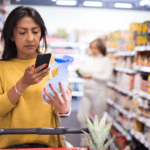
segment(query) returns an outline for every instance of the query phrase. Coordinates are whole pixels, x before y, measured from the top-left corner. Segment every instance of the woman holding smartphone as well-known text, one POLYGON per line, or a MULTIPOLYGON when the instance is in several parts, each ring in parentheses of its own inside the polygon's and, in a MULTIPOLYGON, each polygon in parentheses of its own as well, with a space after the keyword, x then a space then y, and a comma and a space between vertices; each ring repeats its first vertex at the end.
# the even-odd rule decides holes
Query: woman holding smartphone
MULTIPOLYGON (((38 12, 33 8, 21 6, 16 8, 10 13, 5 22, 4 27, 2 33, 2 41, 4 44, 4 52, 2 56, 2 60, 0 62, 0 119, 0 128, 27 128, 54 127, 58 127, 58 123, 56 119, 55 115, 62 116, 67 115, 71 109, 70 107, 71 99, 71 95, 70 93, 71 89, 69 86, 70 91, 65 92, 60 82, 59 85, 61 91, 62 97, 53 86, 54 85, 49 85, 51 89, 54 93, 56 97, 52 97, 45 89, 45 93, 52 101, 48 101, 45 97, 44 100, 50 104, 48 105, 44 103, 41 95, 44 87, 48 80, 50 79, 49 74, 50 69, 48 66, 45 70, 41 70, 49 64, 44 64, 36 68, 35 67, 36 58, 39 51, 39 43, 43 38, 45 45, 45 49, 47 48, 46 37, 46 28, 43 20, 38 12)), ((54 147, 62 147, 62 140, 60 135, 21 135, 0 135, 0 148, 19 148, 54 147)), ((57 75, 53 71, 53 76, 57 75)))

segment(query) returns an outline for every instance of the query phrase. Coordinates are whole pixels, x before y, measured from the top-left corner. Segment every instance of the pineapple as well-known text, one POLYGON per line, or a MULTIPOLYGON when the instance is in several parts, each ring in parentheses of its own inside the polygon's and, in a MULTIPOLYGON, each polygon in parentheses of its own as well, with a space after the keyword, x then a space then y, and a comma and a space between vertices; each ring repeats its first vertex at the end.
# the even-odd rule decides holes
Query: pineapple
POLYGON ((114 138, 111 138, 104 146, 104 143, 107 138, 112 125, 112 122, 108 124, 105 125, 106 121, 106 113, 103 117, 100 122, 99 124, 98 121, 98 117, 96 114, 95 116, 93 125, 92 123, 87 116, 87 115, 84 114, 87 124, 89 131, 89 135, 87 132, 83 131, 87 136, 88 137, 88 141, 86 141, 89 146, 90 150, 106 150, 111 143, 113 142, 114 138))

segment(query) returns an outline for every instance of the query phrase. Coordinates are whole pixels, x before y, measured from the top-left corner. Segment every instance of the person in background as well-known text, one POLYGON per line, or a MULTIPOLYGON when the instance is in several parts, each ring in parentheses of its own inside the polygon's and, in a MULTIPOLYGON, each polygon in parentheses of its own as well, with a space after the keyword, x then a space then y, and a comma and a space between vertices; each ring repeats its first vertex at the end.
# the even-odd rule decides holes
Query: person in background
MULTIPOLYGON (((84 84, 84 95, 81 100, 78 111, 77 118, 80 124, 80 126, 81 128, 86 127, 86 121, 84 115, 85 114, 89 116, 91 109, 94 113, 98 115, 99 122, 103 116, 104 110, 106 104, 107 96, 107 86, 106 84, 107 82, 110 78, 112 74, 113 67, 111 61, 106 56, 106 48, 105 44, 101 38, 98 38, 91 42, 89 48, 91 49, 92 55, 88 57, 88 58, 82 68, 83 69, 77 69, 76 72, 81 78, 85 79, 84 84)), ((85 137, 83 134, 81 140, 81 145, 79 146, 85 146, 86 144, 84 139, 85 137)))
MULTIPOLYGON (((61 117, 62 116, 68 116, 71 109, 71 89, 69 86, 67 92, 65 92, 60 82, 59 85, 62 95, 60 95, 56 89, 50 83, 49 87, 55 93, 55 97, 51 96, 45 89, 46 96, 52 100, 48 101, 45 97, 44 100, 50 104, 44 104, 42 97, 42 92, 45 85, 48 81, 50 79, 49 74, 50 68, 42 70, 42 69, 49 64, 44 64, 36 68, 34 64, 36 60, 37 54, 40 53, 39 48, 39 42, 43 39, 45 45, 45 49, 47 48, 46 37, 46 28, 43 20, 40 15, 34 8, 28 7, 19 6, 12 11, 8 16, 5 22, 1 37, 4 44, 4 50, 0 64, 0 128, 43 128, 41 127, 49 128, 53 128, 58 127, 58 122, 56 118, 56 114, 61 117)), ((63 146, 61 135, 41 135, 31 134, 32 135, 23 134, 15 135, 0 135, 0 148, 39 148, 50 147, 55 148, 63 146)), ((57 76, 56 71, 54 71, 52 76, 57 76)), ((52 61, 49 63, 53 63, 52 61)))

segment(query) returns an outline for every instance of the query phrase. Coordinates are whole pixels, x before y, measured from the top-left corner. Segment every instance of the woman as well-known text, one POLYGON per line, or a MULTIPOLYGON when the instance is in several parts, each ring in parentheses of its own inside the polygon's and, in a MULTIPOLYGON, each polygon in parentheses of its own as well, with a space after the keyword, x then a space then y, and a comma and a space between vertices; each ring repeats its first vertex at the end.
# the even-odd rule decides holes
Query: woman
MULTIPOLYGON (((61 89, 62 96, 58 93, 54 87, 50 83, 50 88, 54 93, 56 97, 53 97, 45 91, 46 96, 52 100, 48 101, 45 97, 44 100, 50 104, 48 105, 44 103, 41 95, 45 85, 49 79, 49 74, 50 68, 45 69, 41 71, 48 64, 44 64, 36 68, 34 66, 39 49, 39 42, 43 39, 45 43, 45 49, 47 48, 46 37, 46 28, 44 23, 39 13, 35 9, 28 7, 23 7, 21 6, 14 9, 9 15, 6 20, 2 33, 2 40, 4 43, 4 52, 2 56, 2 60, 0 62, 0 119, 0 128, 27 128, 54 127, 58 127, 58 123, 54 114, 58 114, 58 116, 66 116, 70 110, 71 95, 69 89, 66 93, 63 89, 61 83, 59 83, 60 91, 61 89)), ((57 147, 62 147, 62 140, 60 135, 23 135, 0 135, 0 148, 16 148, 57 147)), ((57 75, 53 71, 53 76, 57 75)))
MULTIPOLYGON (((93 110, 95 115, 97 113, 99 121, 103 116, 104 108, 106 104, 107 94, 107 90, 106 83, 110 78, 112 74, 112 65, 110 61, 106 56, 106 47, 102 39, 98 38, 99 39, 96 39, 90 43, 90 48, 92 52, 92 56, 90 56, 86 62, 81 70, 81 71, 77 71, 77 73, 81 78, 85 79, 84 86, 84 95, 81 100, 77 116, 78 119, 81 127, 85 127, 86 126, 86 122, 84 116, 84 114, 89 115, 90 111, 93 110), (84 73, 82 74, 80 74, 80 72, 84 73)), ((81 146, 85 146, 84 139, 82 138, 80 147, 81 146)))

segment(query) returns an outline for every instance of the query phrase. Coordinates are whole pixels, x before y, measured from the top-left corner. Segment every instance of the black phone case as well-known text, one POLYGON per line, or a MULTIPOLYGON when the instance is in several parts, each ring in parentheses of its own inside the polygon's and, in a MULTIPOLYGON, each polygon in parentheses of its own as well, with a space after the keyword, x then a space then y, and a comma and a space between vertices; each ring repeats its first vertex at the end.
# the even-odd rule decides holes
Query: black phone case
POLYGON ((51 56, 51 53, 47 53, 43 54, 39 53, 37 56, 36 63, 35 64, 35 68, 42 65, 43 64, 47 64, 47 66, 41 70, 41 71, 48 67, 49 65, 50 60, 51 56))

